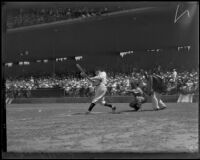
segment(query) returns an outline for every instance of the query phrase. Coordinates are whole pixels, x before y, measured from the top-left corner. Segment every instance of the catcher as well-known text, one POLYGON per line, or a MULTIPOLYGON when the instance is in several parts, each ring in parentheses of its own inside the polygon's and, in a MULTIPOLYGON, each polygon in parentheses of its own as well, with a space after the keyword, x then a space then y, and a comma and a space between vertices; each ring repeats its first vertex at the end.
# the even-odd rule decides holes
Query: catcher
POLYGON ((126 90, 126 92, 131 92, 133 95, 134 96, 133 99, 129 104, 130 107, 135 109, 137 111, 140 109, 143 103, 147 102, 147 96, 142 90, 139 86, 139 82, 131 82, 132 89, 130 90, 126 90))
POLYGON ((95 86, 95 95, 89 107, 87 112, 85 113, 88 114, 92 111, 92 110, 96 104, 96 103, 100 103, 100 104, 105 106, 111 108, 113 112, 116 110, 116 107, 110 104, 106 103, 105 99, 105 95, 107 91, 106 82, 107 84, 107 76, 105 71, 96 71, 96 75, 95 77, 91 77, 91 78, 87 76, 88 75, 84 72, 81 72, 81 76, 85 77, 86 78, 91 82, 92 82, 93 86, 95 86))

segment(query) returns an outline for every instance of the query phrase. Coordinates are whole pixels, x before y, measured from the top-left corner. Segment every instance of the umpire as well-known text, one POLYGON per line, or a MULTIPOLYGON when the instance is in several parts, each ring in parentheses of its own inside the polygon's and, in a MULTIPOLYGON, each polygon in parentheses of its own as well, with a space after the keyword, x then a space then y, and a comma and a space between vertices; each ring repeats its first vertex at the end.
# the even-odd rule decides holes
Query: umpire
POLYGON ((154 110, 158 110, 165 109, 167 107, 165 103, 161 100, 161 93, 165 90, 165 86, 164 79, 161 74, 161 68, 159 65, 158 67, 154 69, 154 71, 152 75, 148 76, 149 86, 151 94, 152 104, 154 110))

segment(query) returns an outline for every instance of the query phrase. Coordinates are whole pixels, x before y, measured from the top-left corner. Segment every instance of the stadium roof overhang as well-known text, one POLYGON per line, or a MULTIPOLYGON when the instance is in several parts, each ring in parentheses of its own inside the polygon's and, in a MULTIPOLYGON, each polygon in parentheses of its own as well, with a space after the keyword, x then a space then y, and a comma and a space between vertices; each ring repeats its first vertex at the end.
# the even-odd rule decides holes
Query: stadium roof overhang
MULTIPOLYGON (((179 2, 169 2, 171 1, 165 2, 158 2, 140 1, 133 2, 123 1, 118 1, 114 2, 110 1, 103 2, 97 1, 91 2, 85 2, 77 1, 79 2, 73 1, 69 2, 6 2, 6 6, 8 9, 19 8, 27 8, 42 7, 40 8, 47 7, 111 7, 115 6, 117 7, 119 6, 128 9, 132 8, 132 9, 136 8, 149 7, 162 7, 168 5, 166 6, 171 6, 181 3, 179 2)), ((189 3, 191 3, 190 1, 189 3)))
POLYGON ((182 3, 170 2, 163 3, 137 2, 137 5, 134 1, 135 7, 125 10, 96 17, 92 17, 85 19, 81 19, 69 20, 47 24, 44 24, 7 30, 6 35, 6 51, 3 55, 4 61, 9 61, 16 60, 20 58, 18 55, 22 52, 29 51, 29 57, 30 59, 58 57, 79 55, 93 55, 97 54, 106 55, 119 53, 120 51, 133 50, 138 50, 142 48, 154 48, 167 47, 177 45, 197 45, 198 29, 198 4, 186 2, 182 3))

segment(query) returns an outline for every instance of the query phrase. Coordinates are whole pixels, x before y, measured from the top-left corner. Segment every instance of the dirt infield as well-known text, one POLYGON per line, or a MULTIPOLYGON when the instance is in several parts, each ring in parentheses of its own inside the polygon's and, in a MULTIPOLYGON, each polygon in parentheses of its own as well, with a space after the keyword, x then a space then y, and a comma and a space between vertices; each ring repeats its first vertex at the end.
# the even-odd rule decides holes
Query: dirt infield
POLYGON ((11 104, 7 106, 7 140, 8 152, 48 152, 83 151, 122 151, 145 152, 198 152, 198 104, 194 103, 192 104, 186 103, 180 104, 172 103, 168 103, 168 109, 157 111, 153 111, 150 103, 146 103, 141 111, 136 112, 127 106, 129 105, 124 103, 116 104, 117 110, 116 114, 112 114, 109 108, 106 108, 99 105, 94 108, 93 114, 87 115, 83 114, 87 109, 89 104, 77 104, 57 103, 53 104, 11 104))

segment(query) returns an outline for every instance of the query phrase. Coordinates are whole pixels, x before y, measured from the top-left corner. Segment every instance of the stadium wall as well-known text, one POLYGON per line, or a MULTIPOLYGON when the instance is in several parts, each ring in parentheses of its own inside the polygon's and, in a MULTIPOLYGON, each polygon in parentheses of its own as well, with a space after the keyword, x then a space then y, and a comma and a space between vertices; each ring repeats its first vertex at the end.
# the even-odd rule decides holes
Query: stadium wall
MULTIPOLYGON (((53 97, 51 98, 18 98, 14 99, 12 103, 16 104, 27 103, 61 103, 90 103, 92 98, 90 97, 63 97, 55 98, 57 97, 53 97)), ((114 96, 110 97, 111 96, 107 97, 106 96, 106 100, 111 103, 127 103, 131 102, 132 98, 131 96, 114 96)), ((176 103, 178 99, 179 95, 175 95, 169 96, 170 95, 164 96, 163 94, 162 98, 164 102, 172 102, 176 103)), ((199 95, 194 95, 193 100, 193 102, 199 102, 199 95)), ((151 102, 151 98, 149 96, 147 102, 151 102)))

